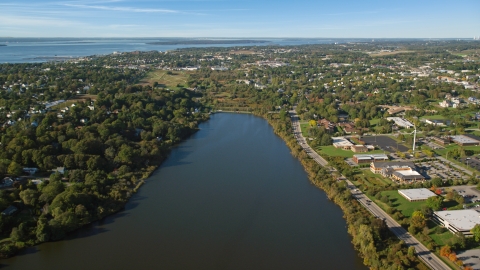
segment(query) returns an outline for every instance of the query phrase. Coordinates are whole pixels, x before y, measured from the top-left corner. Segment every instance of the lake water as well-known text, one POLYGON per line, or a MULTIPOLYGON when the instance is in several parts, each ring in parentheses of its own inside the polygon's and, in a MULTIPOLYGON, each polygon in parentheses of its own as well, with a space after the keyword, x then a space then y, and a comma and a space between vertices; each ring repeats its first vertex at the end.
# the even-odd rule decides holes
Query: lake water
POLYGON ((274 134, 272 129, 265 120, 251 115, 222 113, 213 115, 209 121, 200 125, 200 131, 174 149, 168 158, 126 206, 125 210, 102 221, 80 230, 66 240, 44 244, 30 249, 22 255, 0 262, 7 269, 220 269, 366 269, 352 246, 340 208, 328 200, 324 192, 310 184, 306 173, 298 160, 293 157, 284 142, 274 134))
POLYGON ((240 46, 244 47, 251 46, 282 45, 324 44, 341 43, 355 41, 361 41, 365 39, 264 39, 260 39, 271 41, 267 43, 236 44, 198 45, 151 45, 146 43, 161 41, 166 41, 179 40, 174 38, 104 38, 106 39, 98 38, 0 38, 0 43, 8 46, 0 46, 0 63, 16 63, 39 62, 51 61, 51 57, 81 57, 85 56, 110 54, 114 52, 149 51, 153 50, 164 51, 172 50, 180 48, 201 47, 227 47, 240 46))

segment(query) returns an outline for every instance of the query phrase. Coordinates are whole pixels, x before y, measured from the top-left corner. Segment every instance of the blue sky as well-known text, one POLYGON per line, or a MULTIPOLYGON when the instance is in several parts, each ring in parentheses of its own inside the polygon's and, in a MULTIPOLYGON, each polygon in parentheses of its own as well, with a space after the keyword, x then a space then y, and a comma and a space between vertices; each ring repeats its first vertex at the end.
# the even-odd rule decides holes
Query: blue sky
POLYGON ((432 1, 389 1, 339 0, 333 1, 311 0, 258 0, 254 1, 248 0, 239 1, 229 0, 125 0, 57 1, 35 0, 2 0, 0 4, 0 37, 310 37, 365 38, 469 38, 480 35, 480 0, 432 1))

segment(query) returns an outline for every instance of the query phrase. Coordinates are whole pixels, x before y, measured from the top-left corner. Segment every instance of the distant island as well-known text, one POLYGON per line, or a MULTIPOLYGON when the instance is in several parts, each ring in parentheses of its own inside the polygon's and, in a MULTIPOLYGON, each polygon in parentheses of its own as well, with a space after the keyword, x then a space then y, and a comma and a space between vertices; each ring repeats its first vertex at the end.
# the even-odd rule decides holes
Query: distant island
POLYGON ((0 46, 8 46, 5 44, 0 44, 0 46))
POLYGON ((242 40, 184 40, 157 42, 146 43, 146 44, 151 45, 199 45, 218 44, 242 44, 263 43, 267 43, 271 41, 261 40, 246 40, 240 39, 242 40))

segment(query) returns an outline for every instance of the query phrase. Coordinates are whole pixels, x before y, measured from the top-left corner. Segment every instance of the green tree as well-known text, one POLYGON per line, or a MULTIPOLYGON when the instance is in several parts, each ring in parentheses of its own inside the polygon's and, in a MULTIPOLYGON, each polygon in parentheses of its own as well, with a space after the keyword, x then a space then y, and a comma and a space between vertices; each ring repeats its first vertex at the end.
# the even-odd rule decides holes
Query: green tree
POLYGON ((16 162, 14 161, 13 161, 9 164, 7 172, 12 175, 18 176, 22 174, 23 170, 22 166, 16 162))
POLYGON ((435 196, 427 199, 426 204, 428 207, 435 211, 440 210, 442 206, 443 198, 439 196, 435 196))
POLYGON ((480 225, 478 224, 476 225, 475 225, 473 229, 471 231, 474 237, 475 241, 479 242, 480 240, 480 225))
POLYGON ((25 189, 19 193, 20 198, 21 198, 25 205, 28 205, 34 207, 38 203, 39 193, 38 191, 31 189, 25 189))

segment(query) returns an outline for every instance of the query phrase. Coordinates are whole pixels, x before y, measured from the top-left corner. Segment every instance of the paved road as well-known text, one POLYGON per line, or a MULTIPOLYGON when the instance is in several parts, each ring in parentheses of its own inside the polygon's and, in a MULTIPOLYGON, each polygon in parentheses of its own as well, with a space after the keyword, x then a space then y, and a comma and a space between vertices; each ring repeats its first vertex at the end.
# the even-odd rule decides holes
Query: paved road
POLYGON ((328 162, 311 148, 307 143, 307 142, 301 131, 299 118, 297 114, 296 113, 296 106, 294 106, 293 110, 290 110, 289 112, 292 122, 293 129, 294 135, 297 140, 302 147, 309 156, 313 158, 316 162, 322 166, 326 167, 328 164, 328 162))
POLYGON ((392 218, 386 213, 377 205, 373 202, 368 199, 368 197, 359 190, 348 180, 346 180, 347 186, 355 199, 359 202, 376 217, 385 220, 388 227, 397 237, 405 242, 409 246, 414 246, 417 256, 424 261, 424 263, 432 269, 439 270, 450 269, 447 265, 409 233, 402 227, 392 218))
MULTIPOLYGON (((392 218, 377 205, 369 200, 368 197, 359 190, 348 180, 346 180, 347 185, 354 198, 358 200, 361 204, 375 216, 384 220, 385 220, 388 227, 397 237, 405 242, 409 246, 414 246, 418 257, 428 266, 432 269, 437 270, 450 270, 450 268, 434 254, 416 239, 412 236, 392 218)), ((296 113, 296 105, 289 112, 292 122, 295 137, 307 154, 313 158, 317 163, 324 167, 327 167, 328 162, 315 152, 307 143, 301 132, 300 124, 298 115, 296 113)))

